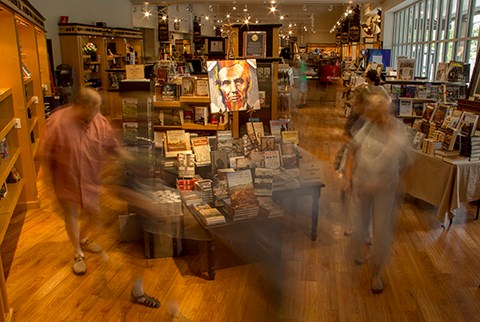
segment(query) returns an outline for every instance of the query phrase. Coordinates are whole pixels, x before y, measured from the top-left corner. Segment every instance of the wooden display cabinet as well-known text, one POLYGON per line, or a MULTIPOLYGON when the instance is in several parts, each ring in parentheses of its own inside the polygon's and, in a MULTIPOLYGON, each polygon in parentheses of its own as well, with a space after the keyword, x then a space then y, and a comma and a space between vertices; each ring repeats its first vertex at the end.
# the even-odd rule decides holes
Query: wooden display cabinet
MULTIPOLYGON (((18 36, 20 56, 21 60, 25 101, 25 106, 27 114, 27 121, 24 125, 27 127, 30 140, 32 158, 35 157, 38 147, 40 136, 45 126, 45 115, 43 99, 42 79, 39 55, 37 41, 42 41, 42 37, 39 30, 31 23, 25 19, 17 16, 16 19, 16 25, 18 36)), ((43 32, 43 41, 45 41, 45 35, 43 32)))
MULTIPOLYGON (((0 80, 0 140, 1 144, 0 163, 0 195, 0 244, 5 239, 10 222, 16 210, 38 207, 39 203, 36 182, 36 172, 34 160, 43 131, 45 123, 43 96, 44 89, 49 89, 48 81, 42 80, 42 71, 49 75, 46 56, 45 35, 43 28, 44 18, 27 2, 20 0, 14 2, 0 0, 0 29, 2 33, 0 45, 0 69, 2 73, 0 80)), ((12 320, 12 311, 9 307, 5 283, 3 266, 0 260, 0 321, 12 320)))
POLYGON ((102 88, 102 77, 105 67, 105 55, 102 55, 105 51, 104 37, 99 36, 75 35, 70 35, 66 36, 62 36, 60 40, 61 41, 62 61, 65 64, 72 66, 75 75, 74 84, 80 88, 87 87, 102 88), (95 54, 86 53, 83 48, 88 44, 94 44, 97 49, 95 54))
POLYGON ((126 65, 133 64, 143 64, 143 58, 141 54, 143 46, 143 42, 141 38, 124 38, 112 37, 110 38, 106 38, 106 50, 107 52, 106 67, 105 71, 107 75, 106 89, 109 91, 118 91, 120 82, 121 81, 126 78, 126 65))
POLYGON ((121 117, 121 111, 117 108, 121 106, 118 92, 119 82, 126 78, 126 72, 125 65, 132 63, 139 64, 143 63, 143 37, 141 31, 130 29, 101 27, 78 24, 61 24, 59 27, 60 43, 63 63, 72 66, 75 75, 74 86, 78 88, 89 87, 96 88, 102 96, 104 101, 104 105, 102 109, 102 114, 112 116, 113 118, 121 117), (88 43, 94 43, 97 49, 96 54, 92 56, 83 51, 84 45, 88 43), (130 52, 126 47, 134 49, 130 52), (135 54, 135 59, 133 59, 133 51, 135 54))

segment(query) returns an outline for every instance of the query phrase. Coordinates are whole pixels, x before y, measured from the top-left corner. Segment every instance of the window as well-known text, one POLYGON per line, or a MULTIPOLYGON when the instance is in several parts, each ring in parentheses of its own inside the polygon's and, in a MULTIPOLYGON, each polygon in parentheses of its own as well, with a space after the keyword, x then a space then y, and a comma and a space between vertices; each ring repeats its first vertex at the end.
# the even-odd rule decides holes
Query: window
POLYGON ((463 61, 471 65, 470 70, 472 74, 479 47, 480 33, 480 0, 422 0, 394 13, 394 23, 392 53, 392 65, 396 67, 396 57, 405 56, 416 59, 416 65, 415 76, 433 79, 439 62, 447 62, 451 60, 463 61))

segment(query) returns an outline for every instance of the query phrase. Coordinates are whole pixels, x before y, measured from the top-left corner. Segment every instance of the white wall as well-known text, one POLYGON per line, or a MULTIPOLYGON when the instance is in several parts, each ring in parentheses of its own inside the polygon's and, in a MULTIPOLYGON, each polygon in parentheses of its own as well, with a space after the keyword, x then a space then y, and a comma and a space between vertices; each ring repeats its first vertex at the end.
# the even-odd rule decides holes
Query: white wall
MULTIPOLYGON (((305 45, 308 43, 335 43, 336 41, 335 37, 337 33, 330 34, 330 30, 335 24, 344 12, 344 8, 338 6, 334 6, 332 12, 325 13, 324 15, 315 15, 314 18, 315 29, 315 33, 309 32, 301 32, 303 37, 298 36, 299 44, 301 45, 305 45)), ((306 22, 307 27, 310 27, 309 22, 306 22)))
POLYGON ((97 22, 104 22, 110 27, 117 27, 132 28, 132 3, 128 0, 58 0, 28 0, 46 19, 45 24, 47 34, 47 38, 52 40, 54 66, 60 65, 61 61, 60 43, 58 33, 58 23, 61 16, 69 16, 69 23, 95 24, 97 22))

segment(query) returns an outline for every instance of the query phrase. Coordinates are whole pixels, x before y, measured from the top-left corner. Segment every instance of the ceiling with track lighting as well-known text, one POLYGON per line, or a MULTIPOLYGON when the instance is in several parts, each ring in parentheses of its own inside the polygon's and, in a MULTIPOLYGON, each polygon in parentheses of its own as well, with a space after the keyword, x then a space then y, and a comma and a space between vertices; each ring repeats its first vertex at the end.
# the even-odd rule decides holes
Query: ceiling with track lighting
POLYGON ((130 0, 133 5, 157 5, 161 6, 174 5, 183 5, 190 4, 195 6, 204 4, 209 10, 209 17, 218 20, 226 21, 227 19, 233 23, 245 23, 248 18, 249 23, 268 24, 280 23, 284 25, 297 24, 306 30, 314 32, 314 20, 322 19, 322 17, 344 11, 349 5, 362 3, 368 1, 362 1, 328 0, 322 1, 304 0, 300 2, 296 0, 267 1, 251 0, 234 1, 230 0, 211 0, 207 2, 197 1, 185 1, 181 0, 171 1, 164 1, 156 0, 148 2, 137 0, 130 0))

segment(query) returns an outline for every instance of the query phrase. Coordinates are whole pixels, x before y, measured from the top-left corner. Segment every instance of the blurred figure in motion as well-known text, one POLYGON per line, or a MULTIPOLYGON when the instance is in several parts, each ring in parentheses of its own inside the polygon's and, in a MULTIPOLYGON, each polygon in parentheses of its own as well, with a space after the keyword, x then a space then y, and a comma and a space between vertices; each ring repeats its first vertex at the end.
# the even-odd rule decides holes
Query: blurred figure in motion
POLYGON ((353 137, 349 145, 345 163, 343 189, 347 192, 351 192, 353 200, 352 205, 358 213, 356 227, 354 234, 354 254, 356 264, 362 264, 371 256, 365 249, 365 242, 368 237, 368 228, 372 220, 373 234, 372 249, 374 265, 371 284, 372 293, 381 293, 383 289, 382 272, 387 261, 392 241, 392 237, 395 221, 396 207, 401 196, 402 175, 411 161, 411 155, 409 151, 409 142, 405 126, 401 121, 397 120, 391 112, 391 99, 381 87, 367 87, 360 93, 358 101, 364 108, 362 115, 364 119, 364 124, 353 137))
MULTIPOLYGON (((115 134, 106 118, 100 112, 102 99, 99 93, 93 89, 85 88, 80 90, 74 100, 74 104, 61 109, 51 115, 48 121, 41 149, 42 160, 47 180, 51 180, 56 196, 63 210, 66 231, 74 250, 73 272, 78 275, 83 275, 87 272, 84 250, 99 254, 103 251, 102 247, 93 241, 98 219, 100 208, 99 202, 102 164, 108 153, 118 156, 125 160, 131 159, 115 138, 115 134)), ((143 279, 134 281, 132 296, 137 303, 152 307, 157 307, 161 304, 154 298, 143 293, 143 279)))
MULTIPOLYGON (((389 95, 380 84, 380 78, 376 70, 370 69, 366 74, 366 84, 361 86, 355 90, 354 96, 351 103, 351 108, 346 120, 344 128, 345 135, 351 140, 363 126, 365 122, 365 118, 362 115, 365 109, 365 102, 363 98, 368 96, 372 88, 378 86, 377 91, 382 92, 386 95, 389 95), (366 91, 364 95, 361 92, 366 91)), ((334 167, 338 175, 340 180, 344 180, 344 174, 346 157, 348 153, 348 149, 349 143, 346 143, 338 152, 335 161, 334 167)), ((347 214, 349 222, 353 221, 356 211, 356 207, 351 205, 352 201, 350 192, 342 191, 341 196, 341 201, 344 208, 344 213, 347 214)), ((347 236, 352 234, 354 230, 353 223, 345 226, 344 234, 347 236)), ((370 222, 369 235, 367 242, 369 245, 371 242, 371 234, 372 228, 370 222)))
POLYGON ((294 84, 294 88, 296 93, 296 107, 305 107, 307 98, 308 91, 307 68, 307 62, 298 57, 295 68, 294 69, 294 73, 296 76, 294 84))

